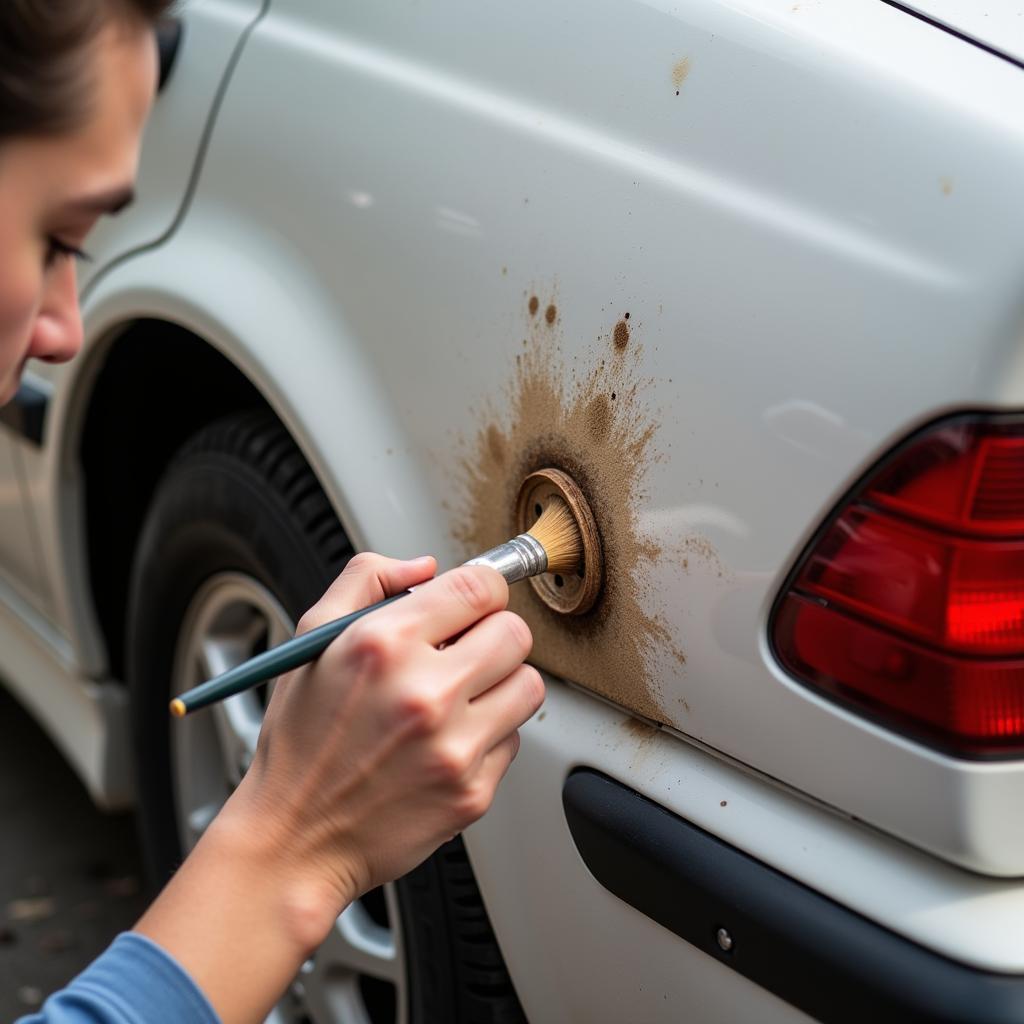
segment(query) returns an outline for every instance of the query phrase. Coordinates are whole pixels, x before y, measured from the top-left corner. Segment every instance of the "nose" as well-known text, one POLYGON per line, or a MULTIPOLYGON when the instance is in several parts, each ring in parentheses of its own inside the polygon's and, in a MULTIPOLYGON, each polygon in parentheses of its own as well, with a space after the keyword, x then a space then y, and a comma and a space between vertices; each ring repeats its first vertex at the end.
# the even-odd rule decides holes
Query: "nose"
POLYGON ((50 269, 34 325, 27 356, 51 362, 65 362, 77 354, 82 345, 83 331, 78 301, 75 263, 70 259, 64 259, 50 269))

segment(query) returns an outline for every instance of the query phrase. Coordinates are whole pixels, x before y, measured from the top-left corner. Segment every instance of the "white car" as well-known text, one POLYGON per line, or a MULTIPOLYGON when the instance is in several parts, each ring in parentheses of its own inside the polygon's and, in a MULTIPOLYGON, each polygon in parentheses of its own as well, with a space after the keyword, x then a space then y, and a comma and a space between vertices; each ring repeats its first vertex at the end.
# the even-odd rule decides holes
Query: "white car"
POLYGON ((489 814, 409 876, 350 907, 275 1013, 279 1022, 567 1022, 1024 1021, 1024 14, 1008 0, 517 0, 373 0, 193 0, 165 39, 165 83, 147 132, 136 204, 97 232, 81 274, 86 349, 70 366, 33 366, 0 431, 0 667, 7 686, 38 716, 103 807, 139 806, 151 868, 165 878, 247 768, 266 696, 249 693, 179 723, 167 715, 168 697, 283 639, 356 548, 457 563, 522 528, 521 482, 536 470, 566 473, 591 505, 603 553, 575 577, 516 584, 511 602, 530 621, 549 693, 489 814))

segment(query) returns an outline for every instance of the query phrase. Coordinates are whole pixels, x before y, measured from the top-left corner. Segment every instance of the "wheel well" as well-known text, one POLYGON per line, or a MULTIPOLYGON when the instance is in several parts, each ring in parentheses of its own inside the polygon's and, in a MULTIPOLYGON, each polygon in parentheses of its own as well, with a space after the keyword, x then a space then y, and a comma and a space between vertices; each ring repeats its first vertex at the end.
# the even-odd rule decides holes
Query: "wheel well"
POLYGON ((125 625, 130 574, 135 547, 153 491, 172 456, 189 437, 210 422, 234 411, 268 406, 261 394, 236 366, 200 338, 181 327, 154 319, 137 321, 113 342, 97 377, 89 400, 79 451, 83 471, 89 586, 106 650, 110 675, 123 680, 125 625))

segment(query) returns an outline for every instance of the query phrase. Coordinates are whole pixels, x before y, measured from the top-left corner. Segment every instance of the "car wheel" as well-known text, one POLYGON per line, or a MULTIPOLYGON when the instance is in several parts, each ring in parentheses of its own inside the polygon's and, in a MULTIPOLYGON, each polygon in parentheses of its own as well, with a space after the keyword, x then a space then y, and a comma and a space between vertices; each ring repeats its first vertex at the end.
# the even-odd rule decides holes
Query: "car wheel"
MULTIPOLYGON (((291 637, 297 617, 318 599, 353 551, 313 472, 284 428, 267 413, 239 413, 204 428, 180 450, 158 485, 144 523, 133 564, 126 655, 139 794, 139 819, 147 865, 155 882, 165 881, 215 816, 250 764, 272 683, 172 723, 167 704, 173 696, 291 637)), ((306 963, 269 1020, 277 1024, 422 1024, 440 1022, 503 1024, 524 1020, 483 906, 461 839, 455 838, 404 879, 368 893, 342 913, 324 944, 306 963)))

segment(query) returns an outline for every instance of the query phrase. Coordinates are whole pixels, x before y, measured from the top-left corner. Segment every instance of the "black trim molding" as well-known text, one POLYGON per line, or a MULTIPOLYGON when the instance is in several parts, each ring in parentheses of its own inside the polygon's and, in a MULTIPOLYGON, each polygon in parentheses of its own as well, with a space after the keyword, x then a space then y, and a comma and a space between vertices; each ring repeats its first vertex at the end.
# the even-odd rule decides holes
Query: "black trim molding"
POLYGON ((49 402, 49 394, 34 385, 23 380, 18 391, 11 401, 0 407, 0 423, 35 445, 42 445, 47 410, 49 402))
POLYGON ((808 1014, 828 1024, 873 1024, 925 1022, 932 1024, 1020 1024, 1024 1019, 1024 977, 984 972, 947 959, 885 929, 743 853, 632 790, 592 770, 578 769, 567 778, 562 799, 571 834, 587 867, 606 889, 702 951, 808 1014))

